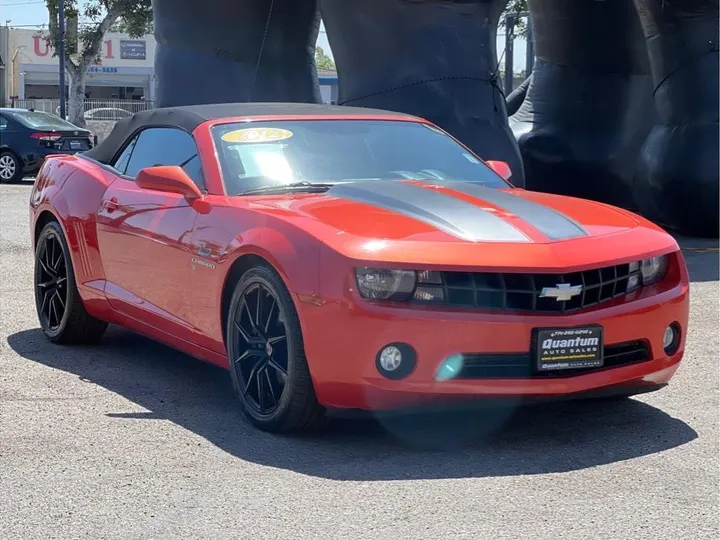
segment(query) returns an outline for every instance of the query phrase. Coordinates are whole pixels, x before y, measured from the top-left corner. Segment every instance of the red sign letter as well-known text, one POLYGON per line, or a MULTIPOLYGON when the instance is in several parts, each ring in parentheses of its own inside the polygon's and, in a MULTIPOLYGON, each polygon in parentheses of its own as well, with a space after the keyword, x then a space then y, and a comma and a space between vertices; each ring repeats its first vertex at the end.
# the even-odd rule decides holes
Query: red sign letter
POLYGON ((36 56, 43 57, 49 55, 49 45, 47 41, 45 36, 37 34, 33 36, 34 46, 34 52, 36 56))
POLYGON ((105 58, 110 59, 114 58, 112 48, 112 40, 107 40, 103 42, 106 48, 106 53, 105 58))

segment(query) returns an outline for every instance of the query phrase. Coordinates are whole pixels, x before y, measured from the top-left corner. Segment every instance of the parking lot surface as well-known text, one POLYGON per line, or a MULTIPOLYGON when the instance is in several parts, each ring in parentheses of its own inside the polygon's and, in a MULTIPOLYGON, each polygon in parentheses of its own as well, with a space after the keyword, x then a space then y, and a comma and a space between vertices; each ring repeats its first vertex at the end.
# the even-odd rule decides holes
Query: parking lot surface
POLYGON ((47 343, 38 329, 32 291, 32 263, 27 204, 32 182, 0 186, 0 538, 5 539, 228 539, 520 539, 718 539, 718 242, 682 240, 692 277, 691 323, 684 363, 669 388, 624 402, 575 403, 514 411, 489 411, 481 415, 399 420, 387 423, 365 420, 336 420, 323 433, 299 437, 281 437, 261 433, 247 425, 234 403, 227 373, 113 326, 99 346, 59 347, 47 343))

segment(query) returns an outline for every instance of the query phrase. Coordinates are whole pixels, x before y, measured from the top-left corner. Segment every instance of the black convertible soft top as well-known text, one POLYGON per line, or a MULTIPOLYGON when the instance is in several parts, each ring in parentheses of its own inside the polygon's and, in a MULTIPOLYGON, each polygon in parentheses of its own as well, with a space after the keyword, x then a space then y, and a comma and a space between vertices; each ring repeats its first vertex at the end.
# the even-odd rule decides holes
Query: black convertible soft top
POLYGON ((210 120, 235 117, 299 115, 315 116, 368 115, 389 115, 410 120, 415 117, 402 113, 373 109, 355 107, 299 103, 245 103, 236 103, 195 105, 152 109, 139 112, 130 117, 119 120, 107 138, 94 148, 82 154, 101 163, 109 164, 130 137, 139 130, 150 127, 171 127, 181 129, 190 133, 201 123, 210 120))

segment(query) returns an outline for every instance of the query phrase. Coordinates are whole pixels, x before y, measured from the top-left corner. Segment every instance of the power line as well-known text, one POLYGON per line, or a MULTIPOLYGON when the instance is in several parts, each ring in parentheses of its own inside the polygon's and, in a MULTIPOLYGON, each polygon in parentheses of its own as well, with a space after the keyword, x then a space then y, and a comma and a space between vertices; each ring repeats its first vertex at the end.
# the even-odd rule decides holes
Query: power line
MULTIPOLYGON (((30 24, 8 25, 8 28, 12 29, 15 28, 43 28, 47 27, 49 23, 45 22, 45 23, 30 24)), ((101 23, 97 22, 78 22, 78 26, 83 26, 85 27, 90 26, 95 26, 101 23)))
POLYGON ((2 5, 6 6, 20 6, 36 4, 45 4, 45 0, 32 0, 30 1, 17 2, 5 3, 2 5))

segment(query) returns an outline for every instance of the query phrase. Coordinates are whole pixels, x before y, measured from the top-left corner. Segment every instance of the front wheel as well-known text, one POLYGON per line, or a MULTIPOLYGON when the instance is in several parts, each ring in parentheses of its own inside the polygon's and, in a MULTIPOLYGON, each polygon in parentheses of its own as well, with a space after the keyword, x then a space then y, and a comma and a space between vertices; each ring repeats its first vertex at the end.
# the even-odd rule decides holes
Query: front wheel
POLYGON ((35 298, 38 317, 44 335, 52 342, 65 344, 95 343, 101 338, 108 324, 95 318, 86 311, 76 285, 72 262, 62 229, 57 222, 52 221, 43 228, 38 239, 35 257, 35 298))
POLYGON ((279 276, 270 267, 258 266, 246 272, 236 285, 229 309, 226 335, 230 372, 234 389, 250 422, 262 430, 272 432, 295 432, 304 431, 316 426, 324 416, 324 409, 318 404, 304 351, 302 335, 298 317, 291 298, 279 276))

